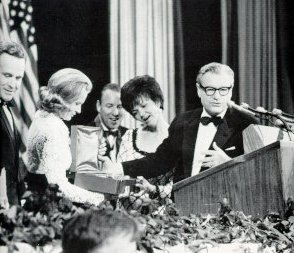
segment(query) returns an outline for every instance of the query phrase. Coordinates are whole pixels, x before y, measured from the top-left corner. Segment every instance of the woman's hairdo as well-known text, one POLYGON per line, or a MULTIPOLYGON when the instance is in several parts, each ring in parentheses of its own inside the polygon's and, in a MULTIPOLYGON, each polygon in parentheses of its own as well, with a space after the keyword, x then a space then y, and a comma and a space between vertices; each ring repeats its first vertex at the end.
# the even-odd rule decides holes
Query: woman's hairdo
POLYGON ((80 96, 82 90, 86 90, 89 94, 92 88, 92 83, 88 77, 85 74, 78 70, 69 68, 65 68, 58 71, 53 74, 48 81, 48 85, 40 88, 39 91, 39 95, 40 99, 38 107, 49 112, 55 112, 53 113, 61 112, 67 109, 68 105, 78 100, 80 96))
POLYGON ((160 104, 160 108, 163 109, 164 100, 162 91, 159 84, 158 83, 154 78, 148 75, 144 75, 142 76, 137 76, 134 78, 130 80, 122 86, 121 93, 121 97, 122 105, 127 112, 131 113, 133 109, 136 105, 137 105, 141 103, 142 99, 142 97, 147 97, 154 101, 155 103, 159 103, 160 104))

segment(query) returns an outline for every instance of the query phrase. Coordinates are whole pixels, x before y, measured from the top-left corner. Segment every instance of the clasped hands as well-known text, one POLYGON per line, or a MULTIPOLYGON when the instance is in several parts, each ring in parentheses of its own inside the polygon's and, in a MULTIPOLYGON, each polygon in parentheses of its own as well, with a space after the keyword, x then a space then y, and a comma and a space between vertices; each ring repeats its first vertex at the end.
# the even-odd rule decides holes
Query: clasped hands
POLYGON ((210 168, 231 160, 231 156, 230 158, 221 148, 220 149, 214 141, 212 146, 214 150, 208 150, 202 153, 204 156, 204 158, 199 161, 202 162, 202 166, 204 167, 208 167, 210 168))

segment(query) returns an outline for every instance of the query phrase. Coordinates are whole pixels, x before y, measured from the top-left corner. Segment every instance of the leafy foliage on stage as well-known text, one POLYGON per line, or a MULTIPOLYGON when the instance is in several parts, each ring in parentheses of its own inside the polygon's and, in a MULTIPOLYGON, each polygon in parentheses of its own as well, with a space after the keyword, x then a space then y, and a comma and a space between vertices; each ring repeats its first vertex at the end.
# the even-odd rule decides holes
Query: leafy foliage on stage
POLYGON ((0 245, 5 245, 11 248, 16 247, 14 242, 25 242, 35 247, 39 247, 60 242, 64 223, 72 217, 89 209, 114 209, 113 205, 120 211, 128 212, 131 215, 138 221, 141 232, 141 237, 138 243, 139 249, 146 252, 153 252, 153 249, 164 249, 167 245, 172 246, 179 244, 184 244, 188 246, 192 252, 198 252, 204 244, 215 245, 221 243, 260 243, 264 248, 269 247, 273 248, 277 252, 292 252, 294 236, 294 202, 289 200, 287 209, 285 215, 287 219, 282 219, 277 213, 271 212, 262 219, 244 215, 241 211, 232 211, 226 199, 222 200, 220 203, 219 213, 213 217, 209 215, 205 216, 198 215, 180 216, 172 201, 165 199, 164 206, 159 200, 152 200, 145 205, 130 205, 132 201, 122 203, 111 203, 114 201, 105 201, 98 206, 85 205, 74 203, 61 196, 56 185, 50 185, 43 195, 37 195, 31 192, 27 192, 23 195, 26 201, 23 207, 13 206, 8 210, 0 209, 0 245))

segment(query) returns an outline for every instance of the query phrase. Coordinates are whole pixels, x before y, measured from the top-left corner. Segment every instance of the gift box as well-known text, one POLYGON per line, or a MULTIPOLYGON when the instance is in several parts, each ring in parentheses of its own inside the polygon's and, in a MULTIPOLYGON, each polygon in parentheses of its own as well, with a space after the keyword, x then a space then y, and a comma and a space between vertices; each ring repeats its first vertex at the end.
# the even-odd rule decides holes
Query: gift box
POLYGON ((132 179, 128 178, 125 176, 111 176, 106 174, 96 173, 76 173, 75 178, 75 185, 76 185, 87 190, 97 192, 110 194, 117 195, 125 192, 125 187, 127 186, 131 186, 129 187, 135 186, 136 180, 137 179, 132 179))
POLYGON ((124 176, 118 176, 108 175, 102 168, 102 163, 98 159, 98 150, 101 138, 103 137, 103 133, 101 127, 96 127, 79 125, 71 126, 71 142, 72 164, 70 170, 74 176, 74 184, 84 189, 96 192, 111 194, 116 195, 125 192, 125 187, 135 185, 136 181, 135 179, 130 179, 124 176))
POLYGON ((71 126, 71 144, 72 164, 70 170, 72 172, 77 172, 75 173, 84 172, 98 172, 103 173, 101 163, 98 159, 97 154, 98 156, 98 150, 100 141, 103 136, 102 128, 96 127, 79 125, 71 126))

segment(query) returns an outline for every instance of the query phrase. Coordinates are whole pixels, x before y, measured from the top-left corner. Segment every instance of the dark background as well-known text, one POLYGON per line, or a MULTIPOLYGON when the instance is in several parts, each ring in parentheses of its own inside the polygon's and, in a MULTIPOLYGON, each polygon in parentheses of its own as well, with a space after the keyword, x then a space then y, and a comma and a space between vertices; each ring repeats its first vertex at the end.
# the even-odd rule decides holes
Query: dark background
POLYGON ((48 80, 53 73, 59 69, 67 67, 76 68, 82 71, 92 80, 94 88, 82 108, 82 114, 75 117, 70 123, 73 124, 85 124, 91 121, 95 117, 96 113, 95 105, 99 88, 110 81, 109 24, 108 1, 104 0, 52 0, 48 1, 40 0, 32 0, 34 11, 34 23, 36 30, 36 41, 38 48, 39 59, 38 64, 39 77, 40 85, 46 85, 48 80))
POLYGON ((211 62, 221 62, 221 51, 222 47, 221 40, 221 27, 220 4, 220 0, 206 0, 188 1, 182 0, 181 3, 182 11, 184 55, 184 68, 186 91, 186 110, 192 109, 201 106, 200 100, 197 95, 196 88, 196 76, 200 67, 211 62))

